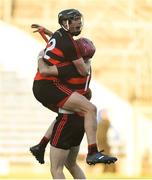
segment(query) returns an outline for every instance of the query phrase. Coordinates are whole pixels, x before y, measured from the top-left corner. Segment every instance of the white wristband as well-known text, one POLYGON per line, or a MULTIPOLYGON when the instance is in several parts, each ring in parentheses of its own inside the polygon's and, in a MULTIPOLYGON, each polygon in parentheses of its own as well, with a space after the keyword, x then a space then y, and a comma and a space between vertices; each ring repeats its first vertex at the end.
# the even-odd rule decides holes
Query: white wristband
POLYGON ((74 114, 74 112, 66 110, 62 108, 59 108, 58 112, 64 114, 74 114))
POLYGON ((39 59, 43 59, 43 56, 39 55, 37 58, 39 61, 39 59))

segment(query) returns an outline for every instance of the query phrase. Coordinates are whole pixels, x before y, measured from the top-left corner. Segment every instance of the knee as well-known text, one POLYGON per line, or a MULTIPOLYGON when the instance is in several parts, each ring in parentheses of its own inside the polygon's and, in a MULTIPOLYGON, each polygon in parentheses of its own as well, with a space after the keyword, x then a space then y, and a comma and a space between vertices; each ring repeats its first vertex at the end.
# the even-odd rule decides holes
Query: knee
POLYGON ((50 171, 53 177, 57 177, 56 176, 61 174, 62 172, 63 174, 63 168, 57 167, 59 168, 51 167, 50 171))
POLYGON ((70 171, 68 172, 73 172, 76 166, 76 163, 67 163, 65 164, 66 168, 70 171))
POLYGON ((52 168, 51 166, 50 171, 52 175, 53 177, 55 173, 55 168, 52 168))

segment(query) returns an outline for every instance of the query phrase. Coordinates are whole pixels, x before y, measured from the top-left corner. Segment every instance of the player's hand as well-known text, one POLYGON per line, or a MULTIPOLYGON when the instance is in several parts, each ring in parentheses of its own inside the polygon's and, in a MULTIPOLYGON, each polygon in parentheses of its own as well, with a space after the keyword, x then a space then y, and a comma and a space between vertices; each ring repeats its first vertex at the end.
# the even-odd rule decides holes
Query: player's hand
POLYGON ((32 28, 34 28, 37 29, 33 31, 33 33, 37 32, 46 34, 47 35, 50 37, 53 35, 53 32, 40 25, 36 24, 32 24, 31 27, 32 28))
POLYGON ((44 56, 44 49, 40 51, 37 58, 38 60, 43 58, 44 56))
POLYGON ((38 32, 44 31, 45 33, 45 28, 44 27, 37 24, 33 24, 32 23, 31 28, 35 28, 36 30, 33 31, 33 33, 38 32))

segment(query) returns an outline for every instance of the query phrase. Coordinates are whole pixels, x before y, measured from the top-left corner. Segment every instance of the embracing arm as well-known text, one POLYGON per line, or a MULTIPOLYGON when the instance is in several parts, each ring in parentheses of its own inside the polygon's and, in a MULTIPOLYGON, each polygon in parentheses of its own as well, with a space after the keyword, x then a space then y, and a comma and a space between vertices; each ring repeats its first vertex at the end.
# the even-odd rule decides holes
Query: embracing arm
POLYGON ((81 59, 78 59, 74 61, 73 62, 73 63, 76 68, 76 69, 81 76, 87 76, 88 74, 88 65, 84 62, 83 58, 79 58, 81 59))
POLYGON ((89 60, 85 61, 86 66, 88 74, 90 72, 91 64, 91 59, 87 59, 89 60))
POLYGON ((55 65, 51 66, 47 65, 44 60, 43 58, 39 58, 38 61, 38 67, 39 71, 44 77, 51 76, 58 76, 58 70, 56 66, 55 65))
POLYGON ((44 50, 41 50, 39 53, 37 58, 38 62, 38 69, 41 74, 45 77, 50 76, 58 76, 58 71, 56 66, 55 65, 51 66, 48 65, 45 61, 43 57, 44 57, 44 50))
MULTIPOLYGON (((38 67, 39 71, 42 75, 46 77, 49 76, 57 76, 61 78, 68 78, 72 76, 77 76, 79 75, 74 65, 73 64, 69 64, 61 66, 62 63, 61 63, 57 65, 49 66, 41 56, 39 56, 38 61, 38 67)), ((90 67, 90 60, 86 61, 85 63, 87 71, 87 75, 89 73, 90 67)))

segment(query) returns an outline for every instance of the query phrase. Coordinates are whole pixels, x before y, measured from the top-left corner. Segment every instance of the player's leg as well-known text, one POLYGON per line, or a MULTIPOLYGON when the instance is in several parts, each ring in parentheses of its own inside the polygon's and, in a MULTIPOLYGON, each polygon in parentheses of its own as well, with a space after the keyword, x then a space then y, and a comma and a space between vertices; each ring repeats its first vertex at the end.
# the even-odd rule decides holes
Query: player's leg
MULTIPOLYGON (((46 81, 34 81, 33 84, 33 93, 36 99, 44 106, 50 110, 57 113, 58 109, 57 107, 52 105, 51 103, 46 100, 48 99, 47 97, 51 94, 47 93, 49 92, 49 86, 48 88, 49 81, 47 84, 46 81), (47 88, 47 92, 46 90, 47 88)), ((30 150, 31 152, 39 162, 39 163, 44 164, 44 157, 45 149, 47 145, 50 140, 50 139, 52 132, 53 127, 55 122, 55 119, 54 122, 51 124, 46 132, 43 137, 37 145, 30 147, 30 150)))
POLYGON ((50 143, 53 145, 50 150, 51 170, 51 171, 53 178, 65 178, 63 172, 63 168, 65 164, 72 176, 76 179, 84 179, 85 177, 84 173, 82 171, 78 165, 76 164, 76 160, 79 149, 79 145, 77 145, 72 148, 72 144, 80 144, 84 134, 83 118, 76 114, 65 114, 59 113, 61 114, 58 114, 57 120, 54 126, 50 143))
POLYGON ((33 155, 37 159, 39 163, 43 164, 45 163, 44 159, 45 149, 47 145, 50 140, 52 133, 53 127, 56 120, 54 120, 45 133, 44 137, 43 137, 39 143, 37 145, 30 147, 30 150, 33 155))
POLYGON ((69 150, 66 150, 58 148, 51 146, 50 149, 50 156, 51 170, 50 168, 53 179, 65 179, 65 176, 63 172, 64 165, 69 153, 69 150))
POLYGON ((96 107, 83 96, 80 94, 76 92, 75 92, 67 99, 68 100, 64 103, 63 108, 66 109, 77 112, 83 112, 84 114, 85 120, 84 122, 86 135, 87 135, 88 144, 92 144, 96 143, 96 132, 97 128, 96 113, 96 107))
POLYGON ((43 80, 39 81, 34 81, 33 86, 33 92, 36 99, 42 103, 45 107, 50 107, 48 106, 52 104, 55 106, 62 107, 62 108, 76 112, 83 112, 85 115, 85 128, 88 140, 88 144, 92 144, 96 143, 96 132, 97 128, 96 115, 96 107, 83 96, 80 94, 76 92, 74 92, 70 89, 65 86, 65 85, 58 81, 50 81, 43 80))
POLYGON ((43 80, 39 81, 35 81, 33 85, 33 91, 34 95, 38 101, 40 101, 44 106, 48 107, 52 104, 62 108, 76 112, 83 112, 85 115, 85 128, 88 140, 88 144, 95 144, 96 142, 96 131, 97 127, 96 116, 96 107, 83 96, 80 94, 76 92, 74 92, 70 89, 65 86, 65 85, 58 81, 50 81, 43 80))
POLYGON ((104 162, 102 157, 102 159, 99 158, 103 156, 104 155, 97 151, 96 136, 97 123, 96 120, 96 107, 85 98, 85 97, 78 93, 74 92, 62 84, 58 81, 45 81, 47 80, 43 81, 35 82, 33 88, 35 97, 42 103, 43 103, 47 108, 49 104, 58 105, 58 107, 62 107, 65 109, 77 112, 83 112, 85 117, 85 130, 87 135, 88 143, 88 150, 87 162, 92 163, 90 162, 97 163, 109 163, 109 158, 111 163, 117 160, 118 159, 111 157, 113 158, 108 157, 104 162), (95 153, 96 155, 92 157, 95 153), (88 160, 89 157, 89 162, 88 160))
POLYGON ((75 146, 77 147, 73 147, 71 148, 65 163, 66 168, 67 168, 75 180, 76 179, 86 179, 85 175, 81 168, 80 167, 77 163, 76 161, 79 150, 79 146, 75 146))
POLYGON ((97 113, 96 111, 96 107, 83 96, 80 94, 76 92, 75 92, 71 94, 71 95, 64 104, 63 107, 65 109, 74 111, 79 112, 83 112, 84 114, 84 126, 87 138, 88 144, 88 153, 87 158, 86 160, 88 164, 105 163, 113 163, 118 160, 117 159, 117 158, 106 155, 100 152, 98 152, 96 140, 96 136, 97 124, 96 117, 97 113))
POLYGON ((98 152, 97 148, 96 139, 97 122, 96 119, 96 107, 83 96, 76 92, 74 92, 68 99, 65 103, 63 107, 65 109, 73 110, 73 109, 78 112, 83 112, 84 114, 84 118, 85 118, 84 122, 84 126, 87 138, 88 144, 88 153, 91 154, 98 152))

